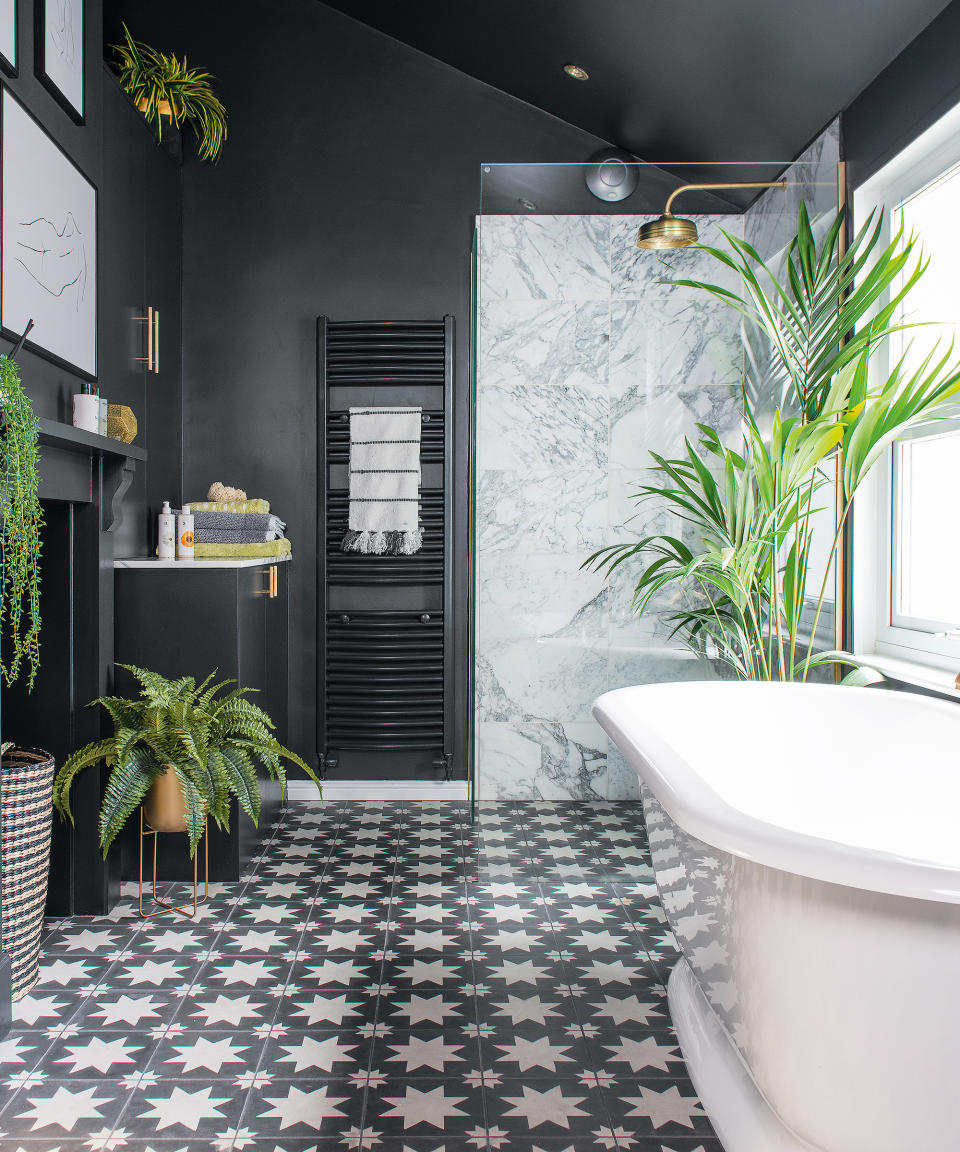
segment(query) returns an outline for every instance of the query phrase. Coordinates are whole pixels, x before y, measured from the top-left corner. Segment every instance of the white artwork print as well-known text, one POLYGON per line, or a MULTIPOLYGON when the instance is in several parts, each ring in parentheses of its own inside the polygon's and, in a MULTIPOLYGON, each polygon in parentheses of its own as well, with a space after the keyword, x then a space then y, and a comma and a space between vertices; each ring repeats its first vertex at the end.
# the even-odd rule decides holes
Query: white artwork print
POLYGON ((16 0, 0 0, 0 53, 12 69, 17 67, 17 52, 16 35, 17 31, 16 8, 16 0))
POLYGON ((91 376, 96 376, 96 190, 7 90, 2 91, 2 282, 0 286, 0 321, 7 331, 21 333, 30 318, 35 322, 30 341, 91 376))
POLYGON ((83 89, 83 0, 44 0, 44 53, 43 64, 46 75, 81 116, 84 112, 83 89))

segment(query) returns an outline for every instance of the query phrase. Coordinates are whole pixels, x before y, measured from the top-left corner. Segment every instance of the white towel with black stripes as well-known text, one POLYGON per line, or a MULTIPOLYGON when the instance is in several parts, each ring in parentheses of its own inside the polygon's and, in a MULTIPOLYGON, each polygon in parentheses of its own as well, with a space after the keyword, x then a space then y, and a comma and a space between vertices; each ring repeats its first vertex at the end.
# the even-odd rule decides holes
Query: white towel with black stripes
POLYGON ((349 527, 341 544, 342 551, 382 555, 412 555, 421 548, 419 489, 420 485, 421 407, 390 408, 350 407, 349 527))

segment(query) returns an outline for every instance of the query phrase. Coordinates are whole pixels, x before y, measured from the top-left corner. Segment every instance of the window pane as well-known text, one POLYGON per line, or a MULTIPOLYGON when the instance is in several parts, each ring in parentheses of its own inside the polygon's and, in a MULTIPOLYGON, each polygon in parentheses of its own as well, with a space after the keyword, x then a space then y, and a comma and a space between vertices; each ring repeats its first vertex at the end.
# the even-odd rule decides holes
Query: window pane
POLYGON ((960 499, 957 489, 960 478, 960 433, 953 433, 900 442, 897 447, 897 501, 899 533, 897 561, 899 615, 951 628, 960 624, 960 499))

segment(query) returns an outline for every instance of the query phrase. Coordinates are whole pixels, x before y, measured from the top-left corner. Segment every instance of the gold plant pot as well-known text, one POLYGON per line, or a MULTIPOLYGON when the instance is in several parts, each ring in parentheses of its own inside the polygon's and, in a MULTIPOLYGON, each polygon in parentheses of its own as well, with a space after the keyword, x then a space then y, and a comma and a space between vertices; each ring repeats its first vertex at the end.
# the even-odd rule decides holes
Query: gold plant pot
POLYGON ((187 827, 184 801, 179 781, 174 768, 170 765, 162 775, 156 778, 148 791, 143 804, 146 822, 151 830, 164 833, 186 832, 187 827))
MULTIPOLYGON (((173 120, 173 109, 170 102, 165 99, 161 99, 158 103, 157 107, 160 114, 173 120)), ((142 97, 138 103, 138 108, 142 113, 146 112, 149 103, 147 97, 142 97)))

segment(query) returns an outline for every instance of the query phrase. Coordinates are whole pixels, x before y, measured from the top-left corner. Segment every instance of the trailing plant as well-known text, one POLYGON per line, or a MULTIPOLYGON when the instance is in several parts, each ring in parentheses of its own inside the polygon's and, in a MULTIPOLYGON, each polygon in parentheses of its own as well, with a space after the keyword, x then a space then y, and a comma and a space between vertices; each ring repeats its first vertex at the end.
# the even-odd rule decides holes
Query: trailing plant
POLYGON ((718 657, 740 679, 806 680, 812 668, 831 663, 855 666, 847 680, 864 682, 873 676, 849 652, 814 650, 831 574, 856 492, 867 474, 894 441, 917 425, 953 414, 960 389, 960 367, 952 363, 953 345, 942 355, 934 348, 912 368, 905 357, 873 380, 870 363, 892 334, 906 326, 893 322, 903 300, 927 266, 901 227, 889 245, 881 246, 883 218, 869 219, 844 254, 838 251, 844 214, 834 217, 818 246, 805 206, 801 203, 796 236, 787 249, 782 282, 748 243, 724 232, 730 251, 700 246, 739 278, 739 292, 702 281, 680 280, 672 283, 707 292, 738 311, 747 323, 746 373, 743 390, 745 433, 739 451, 725 446, 715 428, 701 424, 699 445, 686 441, 684 456, 671 460, 652 452, 652 482, 640 486, 634 498, 668 508, 684 525, 679 535, 659 533, 597 551, 586 563, 609 573, 635 557, 645 565, 635 588, 634 606, 642 615, 672 586, 683 589, 684 605, 668 615, 674 631, 697 655, 718 657), (813 536, 823 531, 822 508, 835 506, 828 560, 815 595, 807 595, 813 536), (772 395, 778 399, 769 433, 760 430, 758 400, 772 395))
POLYGON ((148 123, 156 128, 159 140, 162 136, 164 115, 171 119, 179 127, 184 121, 191 125, 199 139, 199 156, 201 160, 218 160, 227 134, 227 113, 212 87, 213 76, 209 73, 188 67, 187 60, 168 55, 134 39, 124 23, 124 43, 111 46, 117 55, 116 71, 121 84, 143 113, 148 123))
POLYGON ((233 680, 212 684, 214 672, 198 685, 192 676, 169 680, 156 673, 130 665, 119 665, 133 674, 140 684, 140 698, 104 697, 91 702, 106 709, 115 727, 112 735, 76 751, 61 765, 54 782, 53 803, 62 816, 72 821, 68 795, 76 774, 89 765, 105 761, 111 769, 102 803, 99 824, 101 850, 104 856, 131 814, 139 807, 152 783, 170 767, 175 770, 183 796, 191 858, 203 834, 205 816, 211 816, 221 828, 229 829, 231 796, 235 796, 244 812, 257 825, 261 803, 254 761, 259 761, 285 789, 286 774, 282 758, 300 767, 320 787, 317 776, 302 758, 279 743, 273 734, 275 725, 264 711, 245 698, 253 689, 241 687, 220 694, 233 680))
POLYGON ((27 688, 31 691, 39 667, 41 530, 44 520, 38 496, 39 424, 29 399, 23 389, 17 364, 5 355, 0 356, 0 534, 0 647, 9 647, 9 655, 0 665, 5 682, 9 687, 17 680, 24 662, 27 667, 27 688))

